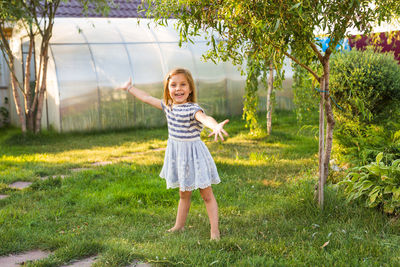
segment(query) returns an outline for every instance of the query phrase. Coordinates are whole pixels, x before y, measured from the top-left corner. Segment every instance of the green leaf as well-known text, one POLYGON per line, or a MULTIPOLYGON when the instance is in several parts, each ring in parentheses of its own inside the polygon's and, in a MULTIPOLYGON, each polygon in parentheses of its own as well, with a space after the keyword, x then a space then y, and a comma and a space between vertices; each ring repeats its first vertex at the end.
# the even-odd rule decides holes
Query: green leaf
POLYGON ((369 188, 374 185, 374 183, 368 180, 366 182, 365 180, 362 184, 361 190, 363 190, 363 191, 369 188))
POLYGON ((374 206, 378 203, 375 203, 375 201, 379 195, 380 193, 381 192, 377 191, 369 197, 369 206, 374 206))
POLYGON ((385 187, 384 190, 384 194, 385 194, 393 193, 394 186, 393 185, 389 185, 385 187))
POLYGON ((393 192, 393 198, 397 200, 400 198, 400 188, 396 188, 392 190, 393 192))
POLYGON ((391 204, 387 204, 385 205, 384 206, 384 212, 387 213, 392 214, 394 212, 394 208, 396 208, 391 204))
POLYGON ((381 170, 378 166, 374 165, 371 164, 371 165, 366 166, 366 167, 370 173, 375 174, 373 175, 380 176, 381 174, 381 170))
POLYGON ((392 167, 396 167, 400 166, 400 159, 396 159, 398 160, 394 160, 392 163, 392 167))
POLYGON ((274 28, 274 32, 276 32, 280 24, 280 19, 278 19, 276 23, 274 28))
POLYGON ((292 6, 289 10, 290 11, 299 7, 302 3, 303 2, 300 2, 292 6))
POLYGON ((378 192, 383 188, 380 186, 375 186, 368 195, 368 196, 372 196, 373 195, 377 192, 378 192))
POLYGON ((376 157, 376 163, 379 165, 383 157, 383 152, 380 152, 376 157))
POLYGON ((353 173, 349 173, 348 175, 349 179, 351 176, 351 181, 355 182, 359 179, 361 175, 359 173, 351 172, 353 173))

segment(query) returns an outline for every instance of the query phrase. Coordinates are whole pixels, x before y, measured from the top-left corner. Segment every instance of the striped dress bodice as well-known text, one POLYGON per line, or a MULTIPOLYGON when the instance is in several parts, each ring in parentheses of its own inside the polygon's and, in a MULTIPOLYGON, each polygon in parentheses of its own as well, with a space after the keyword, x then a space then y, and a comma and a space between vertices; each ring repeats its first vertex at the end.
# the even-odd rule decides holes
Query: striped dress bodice
POLYGON ((170 138, 182 141, 187 141, 200 140, 200 134, 203 128, 203 125, 195 119, 195 114, 200 110, 204 112, 202 108, 198 104, 194 103, 174 104, 176 105, 167 106, 161 101, 162 108, 167 118, 169 138, 170 138))

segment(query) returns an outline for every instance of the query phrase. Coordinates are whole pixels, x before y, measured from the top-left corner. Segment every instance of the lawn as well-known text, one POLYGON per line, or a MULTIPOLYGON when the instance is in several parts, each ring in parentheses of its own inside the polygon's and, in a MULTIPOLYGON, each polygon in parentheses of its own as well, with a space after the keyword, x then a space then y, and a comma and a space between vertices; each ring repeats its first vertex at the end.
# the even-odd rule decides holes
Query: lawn
POLYGON ((51 251, 52 255, 31 265, 38 266, 59 266, 74 260, 98 254, 97 266, 125 266, 136 260, 162 265, 217 266, 387 266, 400 265, 400 225, 397 219, 388 217, 376 210, 367 209, 360 203, 346 203, 341 189, 331 184, 326 187, 325 209, 321 212, 314 200, 314 186, 317 180, 318 142, 312 134, 301 134, 293 113, 279 112, 274 116, 272 136, 251 137, 240 118, 233 118, 226 128, 230 135, 226 142, 214 142, 203 137, 217 165, 222 183, 213 187, 219 205, 221 238, 219 242, 209 241, 209 223, 203 202, 197 190, 193 195, 192 203, 185 232, 169 234, 165 231, 174 224, 179 196, 177 190, 166 190, 165 182, 157 176, 161 169, 164 153, 160 148, 166 147, 167 131, 165 127, 150 129, 134 129, 109 132, 75 133, 67 134, 45 133, 39 136, 22 136, 18 129, 0 129, 0 194, 10 194, 8 198, 0 200, 0 255, 36 249, 51 251), (20 180, 34 182, 29 188, 22 190, 9 189, 8 184, 20 180), (112 161, 106 166, 92 166, 93 162, 112 161), (42 181, 43 176, 56 176, 42 181))

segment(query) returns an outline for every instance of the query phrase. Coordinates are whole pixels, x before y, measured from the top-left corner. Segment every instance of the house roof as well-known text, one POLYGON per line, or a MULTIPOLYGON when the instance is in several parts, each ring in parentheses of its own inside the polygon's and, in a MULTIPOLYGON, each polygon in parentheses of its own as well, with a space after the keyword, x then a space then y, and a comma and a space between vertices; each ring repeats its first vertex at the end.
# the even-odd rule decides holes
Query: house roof
POLYGON ((141 0, 113 0, 114 5, 112 5, 110 10, 107 16, 97 13, 90 9, 94 5, 90 5, 88 14, 86 15, 83 14, 83 9, 82 5, 79 1, 75 0, 70 0, 67 2, 61 2, 58 8, 56 13, 56 17, 99 17, 122 18, 131 18, 144 17, 144 14, 138 14, 138 7, 141 3, 141 0))

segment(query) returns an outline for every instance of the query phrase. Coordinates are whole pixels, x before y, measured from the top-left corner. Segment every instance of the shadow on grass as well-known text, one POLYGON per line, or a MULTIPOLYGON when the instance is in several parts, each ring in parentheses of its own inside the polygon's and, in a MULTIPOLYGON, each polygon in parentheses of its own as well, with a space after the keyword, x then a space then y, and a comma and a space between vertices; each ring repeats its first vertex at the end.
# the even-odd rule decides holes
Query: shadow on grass
POLYGON ((127 142, 146 142, 152 139, 167 139, 167 131, 166 127, 158 127, 160 128, 132 129, 125 129, 109 131, 102 131, 82 133, 67 133, 45 132, 37 134, 37 135, 29 133, 25 135, 18 130, 14 129, 7 130, 3 130, 4 135, 0 140, 0 146, 2 146, 5 153, 11 155, 38 153, 55 153, 78 149, 89 149, 93 147, 106 147, 122 145, 127 142))

